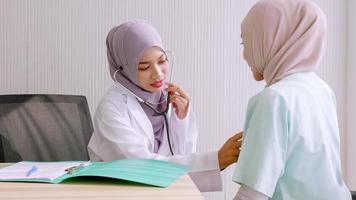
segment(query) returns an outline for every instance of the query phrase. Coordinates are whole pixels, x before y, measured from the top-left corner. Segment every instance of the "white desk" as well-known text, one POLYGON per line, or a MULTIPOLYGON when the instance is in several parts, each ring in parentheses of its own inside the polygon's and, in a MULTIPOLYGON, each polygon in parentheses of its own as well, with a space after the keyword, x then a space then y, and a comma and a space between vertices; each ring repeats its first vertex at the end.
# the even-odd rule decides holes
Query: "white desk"
MULTIPOLYGON (((177 181, 169 188, 163 188, 144 186, 146 185, 132 184, 126 185, 113 180, 101 179, 98 181, 94 181, 90 180, 86 181, 61 184, 33 183, 4 182, 0 182, 0 200, 48 200, 52 199, 63 200, 116 200, 120 199, 129 200, 137 199, 144 200, 142 199, 158 200, 162 199, 169 200, 176 200, 180 199, 189 200, 202 200, 204 198, 187 174, 186 174, 177 181)), ((9 164, 0 163, 0 168, 8 165, 9 164)))

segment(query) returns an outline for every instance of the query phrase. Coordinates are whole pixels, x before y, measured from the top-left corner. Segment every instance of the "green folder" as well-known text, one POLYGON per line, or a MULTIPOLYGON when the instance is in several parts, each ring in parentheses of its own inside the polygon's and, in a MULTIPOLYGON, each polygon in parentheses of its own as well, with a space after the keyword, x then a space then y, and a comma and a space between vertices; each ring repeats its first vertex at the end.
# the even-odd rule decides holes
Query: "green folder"
MULTIPOLYGON (((168 187, 180 177, 188 170, 188 166, 163 161, 148 159, 125 159, 121 160, 117 160, 110 162, 90 162, 90 165, 76 169, 70 173, 65 172, 65 174, 51 180, 44 178, 32 178, 28 177, 18 178, 2 178, 1 174, 18 172, 23 174, 26 172, 19 172, 24 168, 18 169, 4 168, 0 170, 0 181, 5 182, 33 182, 54 183, 56 184, 75 177, 104 177, 125 180, 149 185, 163 187, 168 187)), ((34 166, 44 164, 56 164, 67 163, 65 162, 30 162, 24 161, 19 164, 30 166, 34 166)), ((47 170, 42 168, 38 170, 47 170)))

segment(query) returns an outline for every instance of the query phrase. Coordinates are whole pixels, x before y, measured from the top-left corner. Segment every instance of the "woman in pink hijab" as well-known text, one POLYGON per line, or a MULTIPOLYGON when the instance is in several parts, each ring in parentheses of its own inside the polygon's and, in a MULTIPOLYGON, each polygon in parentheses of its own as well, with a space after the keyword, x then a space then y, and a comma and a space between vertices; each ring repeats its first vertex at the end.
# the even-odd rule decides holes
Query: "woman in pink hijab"
POLYGON ((351 199, 350 193, 343 180, 341 170, 339 133, 337 117, 335 95, 330 88, 316 73, 326 46, 326 18, 321 9, 310 0, 261 0, 253 6, 243 21, 241 27, 241 35, 244 48, 244 57, 250 67, 256 81, 266 81, 266 88, 249 100, 244 129, 244 139, 234 175, 232 180, 241 185, 235 199, 246 200, 250 199, 307 200, 346 200, 351 199))
POLYGON ((241 134, 236 135, 227 140, 220 150, 204 153, 196 153, 198 133, 188 94, 178 85, 166 82, 170 65, 165 48, 163 46, 160 35, 152 25, 145 21, 139 20, 131 20, 111 29, 106 40, 108 58, 111 77, 114 83, 101 100, 97 108, 94 118, 94 132, 88 145, 88 149, 91 160, 108 161, 129 158, 142 158, 164 160, 189 165, 191 169, 189 174, 201 191, 216 191, 222 189, 220 171, 236 161, 239 151, 241 134))

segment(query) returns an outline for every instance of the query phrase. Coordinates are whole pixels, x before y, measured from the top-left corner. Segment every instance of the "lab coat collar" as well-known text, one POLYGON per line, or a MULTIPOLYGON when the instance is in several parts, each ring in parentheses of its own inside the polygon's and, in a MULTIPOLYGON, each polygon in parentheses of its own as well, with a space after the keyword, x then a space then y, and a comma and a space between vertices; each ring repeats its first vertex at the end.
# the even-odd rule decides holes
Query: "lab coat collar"
POLYGON ((133 95, 125 89, 122 85, 116 84, 116 86, 115 86, 119 91, 119 92, 127 97, 127 103, 129 110, 132 114, 138 125, 146 135, 149 139, 151 146, 152 150, 154 146, 154 141, 153 128, 151 123, 145 112, 134 95, 133 95))

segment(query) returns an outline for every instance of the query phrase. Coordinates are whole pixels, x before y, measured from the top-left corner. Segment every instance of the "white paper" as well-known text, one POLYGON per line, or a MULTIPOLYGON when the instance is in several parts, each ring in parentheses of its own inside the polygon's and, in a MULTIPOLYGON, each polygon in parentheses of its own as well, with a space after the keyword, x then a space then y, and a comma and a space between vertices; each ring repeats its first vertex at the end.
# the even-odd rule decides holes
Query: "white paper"
POLYGON ((89 163, 85 161, 53 162, 33 162, 24 161, 17 163, 7 167, 0 169, 0 180, 4 180, 27 179, 42 179, 51 181, 67 173, 66 169, 73 167, 80 166, 78 165, 83 165, 87 166, 89 163), (28 173, 34 166, 38 169, 32 173, 28 177, 28 173))

